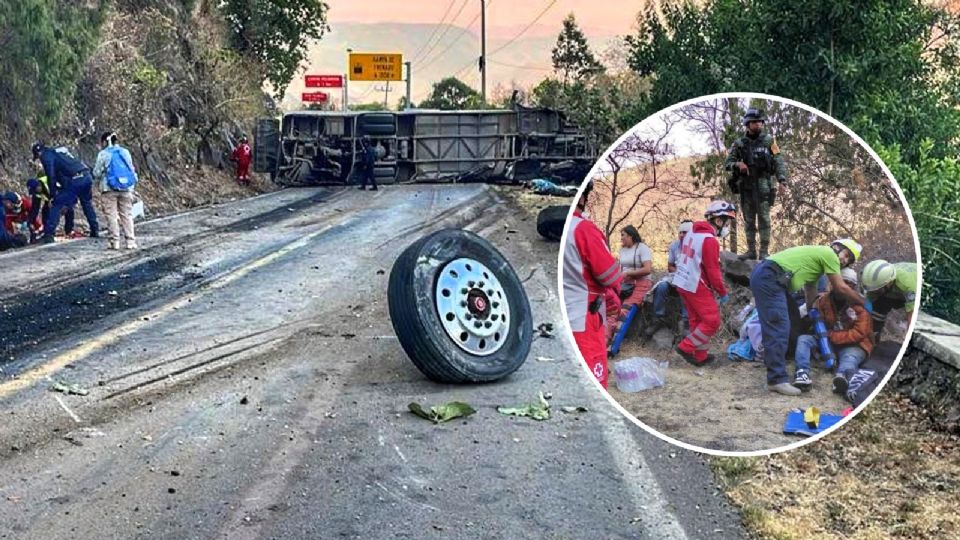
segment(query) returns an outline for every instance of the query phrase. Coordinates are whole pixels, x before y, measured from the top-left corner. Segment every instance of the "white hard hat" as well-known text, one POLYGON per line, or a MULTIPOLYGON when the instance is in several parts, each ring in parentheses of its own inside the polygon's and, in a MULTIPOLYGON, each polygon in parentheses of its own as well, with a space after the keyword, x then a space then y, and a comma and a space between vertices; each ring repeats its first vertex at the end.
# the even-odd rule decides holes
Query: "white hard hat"
POLYGON ((683 222, 679 225, 678 232, 682 234, 684 233, 688 233, 692 232, 692 225, 693 227, 692 221, 686 221, 684 222, 683 222))

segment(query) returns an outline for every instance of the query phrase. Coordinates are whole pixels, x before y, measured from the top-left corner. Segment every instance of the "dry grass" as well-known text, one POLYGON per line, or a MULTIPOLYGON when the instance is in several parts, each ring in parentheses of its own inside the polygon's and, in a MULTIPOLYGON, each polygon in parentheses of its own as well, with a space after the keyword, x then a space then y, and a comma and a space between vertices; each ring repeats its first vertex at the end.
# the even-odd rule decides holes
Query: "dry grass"
POLYGON ((888 390, 883 392, 865 411, 839 431, 818 442, 794 451, 763 458, 718 458, 711 461, 720 483, 734 502, 740 506, 745 524, 758 538, 783 540, 798 539, 944 539, 960 537, 960 515, 956 508, 960 483, 960 438, 935 431, 923 411, 898 394, 888 390))

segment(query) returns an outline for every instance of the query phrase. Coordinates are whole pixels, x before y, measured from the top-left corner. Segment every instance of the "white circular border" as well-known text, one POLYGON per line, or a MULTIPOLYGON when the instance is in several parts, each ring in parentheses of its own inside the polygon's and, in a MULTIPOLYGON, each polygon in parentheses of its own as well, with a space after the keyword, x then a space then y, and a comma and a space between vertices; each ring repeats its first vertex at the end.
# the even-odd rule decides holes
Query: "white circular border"
POLYGON ((575 342, 567 313, 563 285, 563 258, 572 215, 587 182, 595 176, 600 165, 612 150, 619 146, 627 137, 636 131, 648 120, 687 105, 711 99, 736 98, 774 100, 803 109, 831 122, 863 147, 878 164, 893 186, 907 215, 912 231, 918 266, 918 295, 916 306, 920 305, 922 285, 922 261, 917 229, 907 201, 899 185, 887 166, 864 140, 842 123, 824 112, 799 102, 771 94, 741 92, 730 92, 706 95, 683 101, 661 110, 645 118, 622 135, 600 155, 579 188, 567 216, 558 252, 558 266, 557 281, 566 334, 575 351, 575 355, 584 372, 609 403, 625 417, 649 433, 664 441, 685 449, 715 456, 736 457, 751 457, 766 456, 795 449, 814 442, 840 428, 864 409, 886 385, 899 366, 909 344, 919 317, 919 309, 916 310, 906 334, 898 356, 876 390, 860 405, 834 425, 818 434, 787 445, 766 450, 744 451, 727 451, 700 447, 672 438, 645 424, 628 411, 601 385, 587 365, 575 342))

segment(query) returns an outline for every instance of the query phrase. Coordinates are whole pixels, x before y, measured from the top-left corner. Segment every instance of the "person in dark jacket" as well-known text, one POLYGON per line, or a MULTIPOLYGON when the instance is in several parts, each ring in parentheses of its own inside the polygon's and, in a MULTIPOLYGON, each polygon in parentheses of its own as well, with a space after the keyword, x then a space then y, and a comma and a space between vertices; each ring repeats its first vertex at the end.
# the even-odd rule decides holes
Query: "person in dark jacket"
POLYGON ((99 237, 99 227, 92 199, 92 178, 90 168, 83 161, 76 157, 64 146, 48 147, 40 141, 31 147, 33 158, 40 161, 48 180, 48 187, 52 201, 50 215, 44 226, 43 243, 54 243, 54 235, 63 209, 72 207, 79 201, 89 227, 91 237, 99 237))
POLYGON ((360 167, 361 183, 358 189, 365 190, 368 180, 371 185, 371 190, 375 191, 378 190, 375 174, 375 165, 377 158, 377 148, 372 142, 369 136, 364 136, 361 140, 361 163, 360 167))

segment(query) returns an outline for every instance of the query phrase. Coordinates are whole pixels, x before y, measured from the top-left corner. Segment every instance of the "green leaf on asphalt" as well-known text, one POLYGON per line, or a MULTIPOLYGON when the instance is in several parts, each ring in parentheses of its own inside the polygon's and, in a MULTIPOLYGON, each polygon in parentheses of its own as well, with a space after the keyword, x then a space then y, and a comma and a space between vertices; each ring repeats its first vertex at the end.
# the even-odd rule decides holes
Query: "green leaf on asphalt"
POLYGON ((539 393, 539 403, 530 403, 522 406, 514 407, 498 407, 497 411, 504 415, 523 416, 531 417, 536 420, 547 420, 550 416, 550 406, 542 392, 539 393))
POLYGON ((408 406, 409 410, 418 416, 436 423, 445 422, 456 418, 469 416, 476 412, 470 405, 464 402, 454 401, 442 405, 432 406, 427 412, 418 402, 411 402, 408 406))

